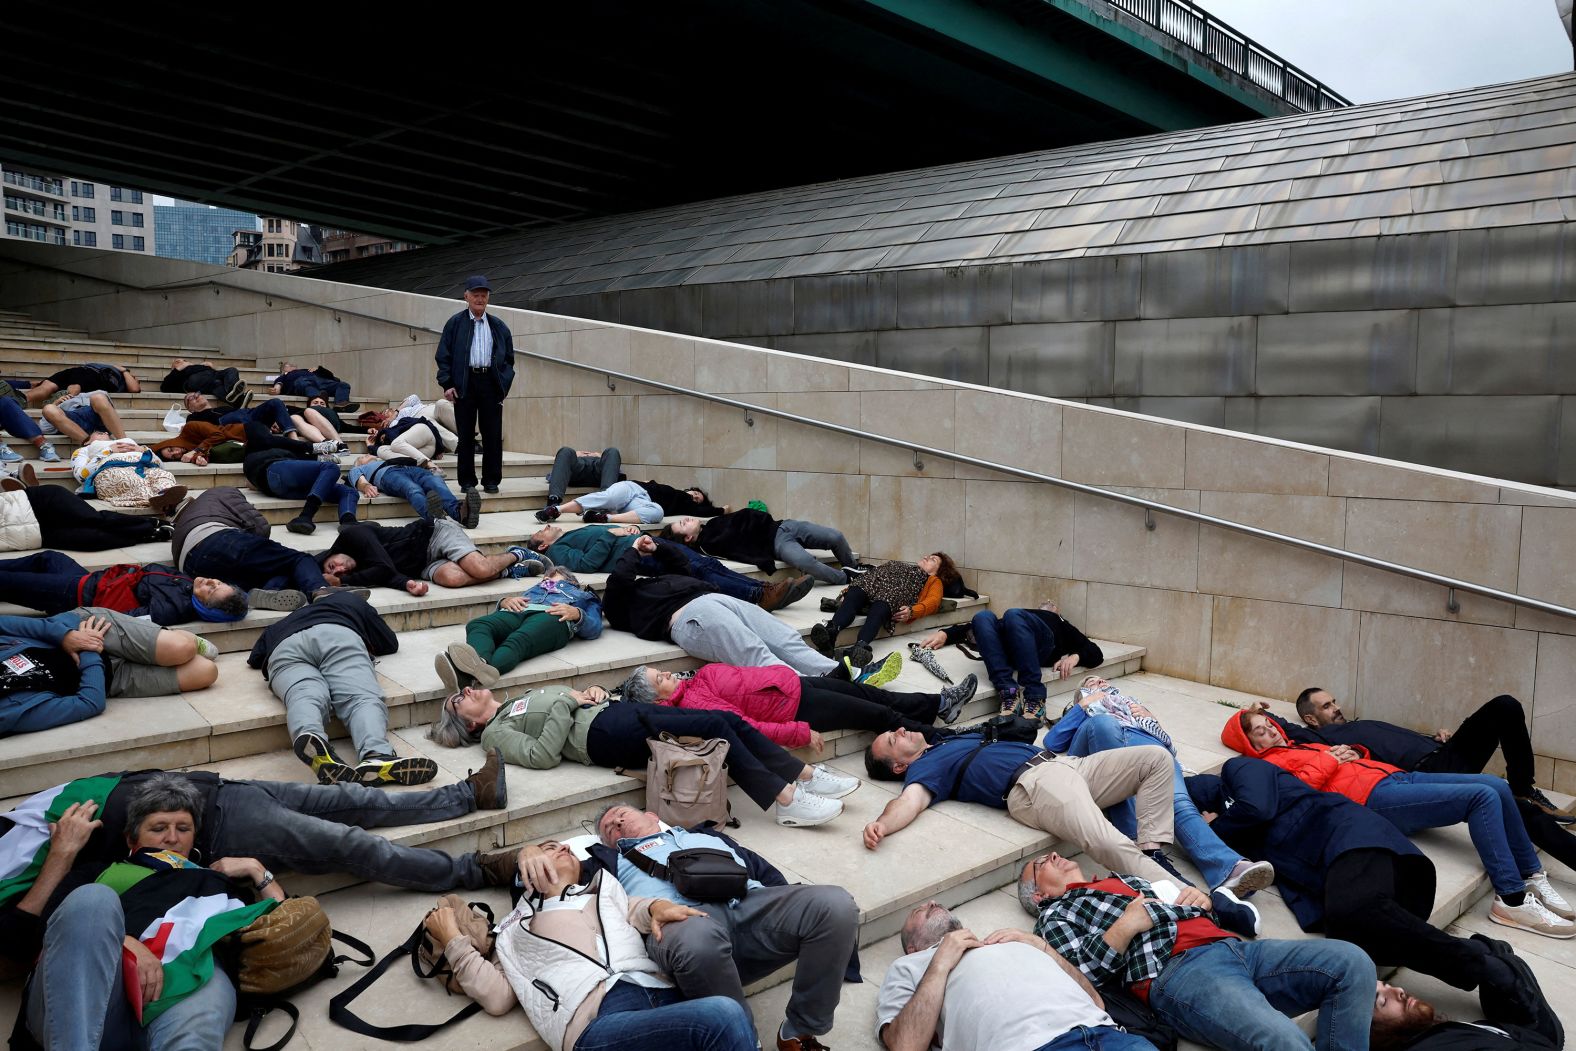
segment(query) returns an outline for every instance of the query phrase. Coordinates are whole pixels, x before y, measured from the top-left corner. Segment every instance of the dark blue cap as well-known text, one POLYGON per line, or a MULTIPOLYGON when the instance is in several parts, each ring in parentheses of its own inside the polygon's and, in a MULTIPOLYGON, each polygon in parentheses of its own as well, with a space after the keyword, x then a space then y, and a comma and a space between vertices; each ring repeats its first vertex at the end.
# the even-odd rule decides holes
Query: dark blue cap
POLYGON ((468 292, 479 289, 491 291, 490 286, 485 276, 477 274, 467 278, 465 284, 465 291, 468 292))

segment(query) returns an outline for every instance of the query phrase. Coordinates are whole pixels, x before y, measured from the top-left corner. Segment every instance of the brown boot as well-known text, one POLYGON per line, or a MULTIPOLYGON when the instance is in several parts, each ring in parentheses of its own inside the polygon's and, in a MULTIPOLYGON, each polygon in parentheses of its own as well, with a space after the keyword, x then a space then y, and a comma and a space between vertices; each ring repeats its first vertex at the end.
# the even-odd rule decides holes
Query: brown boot
POLYGON ((149 498, 148 504, 151 509, 162 515, 168 515, 176 509, 188 492, 187 487, 180 485, 172 485, 149 498))
POLYGON ((479 770, 469 772, 464 781, 472 787, 477 809, 501 809, 507 807, 507 793, 505 772, 500 750, 496 748, 488 749, 487 760, 479 770))
POLYGON ((508 887, 512 886, 518 871, 519 850, 516 848, 484 853, 478 851, 477 860, 483 874, 485 886, 508 887))
POLYGON ((761 595, 756 603, 764 610, 770 612, 780 608, 786 604, 792 584, 788 581, 777 581, 765 584, 761 595))

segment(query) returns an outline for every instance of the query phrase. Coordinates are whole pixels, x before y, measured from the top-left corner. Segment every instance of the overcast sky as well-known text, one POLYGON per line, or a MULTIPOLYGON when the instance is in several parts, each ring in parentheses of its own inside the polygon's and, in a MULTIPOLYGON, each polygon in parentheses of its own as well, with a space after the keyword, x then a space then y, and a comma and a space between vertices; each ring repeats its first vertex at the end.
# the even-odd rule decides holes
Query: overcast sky
POLYGON ((1204 9, 1355 102, 1371 102, 1528 78, 1572 69, 1572 45, 1561 24, 1554 0, 1231 0, 1196 0, 1204 9))

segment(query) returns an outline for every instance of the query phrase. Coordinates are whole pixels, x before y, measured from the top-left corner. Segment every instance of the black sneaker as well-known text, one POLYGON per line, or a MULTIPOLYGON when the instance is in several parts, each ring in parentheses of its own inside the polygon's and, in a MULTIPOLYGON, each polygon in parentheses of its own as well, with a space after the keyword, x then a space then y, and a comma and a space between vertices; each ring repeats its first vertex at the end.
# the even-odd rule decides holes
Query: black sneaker
POLYGON ((298 736, 293 743, 293 753, 313 771, 320 785, 331 785, 355 779, 356 770, 342 761, 332 750, 327 740, 315 733, 308 731, 298 736))
POLYGON ((1220 889, 1211 894, 1212 911, 1218 924, 1221 928, 1245 938, 1253 938, 1258 936, 1261 930, 1261 918, 1255 906, 1239 899, 1230 890, 1220 889))
POLYGON ((480 493, 473 489, 464 494, 461 510, 460 524, 467 530, 477 528, 482 501, 480 493))
POLYGON ((556 502, 550 501, 548 505, 534 514, 538 522, 549 523, 558 519, 561 513, 556 502))
POLYGON ((501 488, 497 485, 483 485, 483 491, 489 494, 498 494, 501 488))
POLYGON ((872 663, 874 659, 871 647, 867 645, 857 643, 848 650, 847 657, 855 667, 863 667, 872 663))
POLYGON ((423 756, 404 757, 382 756, 369 756, 358 763, 354 771, 356 781, 362 785, 380 787, 388 784, 411 785, 423 784, 435 779, 438 769, 436 761, 423 756))
POLYGON ((817 651, 826 656, 831 656, 835 643, 835 636, 828 623, 817 623, 812 627, 810 635, 811 644, 817 651))
POLYGON ((871 567, 861 564, 859 565, 842 567, 848 582, 851 583, 864 575, 871 567))
POLYGON ((310 519, 297 517, 290 520, 287 524, 288 531, 296 534, 309 535, 315 532, 316 526, 315 522, 310 519))
POLYGON ((609 522, 609 517, 608 513, 602 510, 588 510, 581 513, 582 522, 599 524, 609 522))

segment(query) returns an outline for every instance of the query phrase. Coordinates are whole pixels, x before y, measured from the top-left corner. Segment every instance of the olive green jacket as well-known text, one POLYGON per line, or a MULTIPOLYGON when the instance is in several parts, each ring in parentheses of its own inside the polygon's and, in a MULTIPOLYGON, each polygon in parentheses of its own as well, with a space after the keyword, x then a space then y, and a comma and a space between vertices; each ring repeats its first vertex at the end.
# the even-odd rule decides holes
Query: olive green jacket
POLYGON ((564 758, 591 766, 586 744, 590 724, 606 704, 580 705, 567 686, 551 685, 530 690, 520 698, 504 703, 482 733, 481 744, 487 748, 498 748, 506 762, 534 769, 555 768, 564 758))

